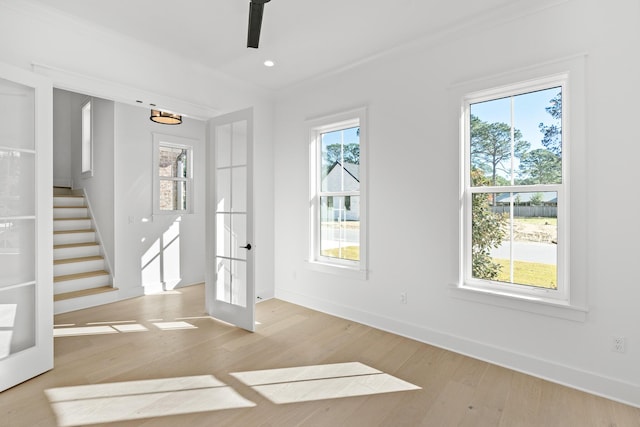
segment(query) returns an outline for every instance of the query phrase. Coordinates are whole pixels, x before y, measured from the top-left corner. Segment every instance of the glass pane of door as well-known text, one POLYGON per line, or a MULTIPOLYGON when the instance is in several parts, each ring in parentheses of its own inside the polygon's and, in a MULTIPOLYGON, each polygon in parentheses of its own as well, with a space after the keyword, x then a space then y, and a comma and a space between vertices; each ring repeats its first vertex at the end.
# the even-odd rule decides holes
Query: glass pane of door
POLYGON ((35 261, 36 240, 35 235, 35 140, 34 126, 35 120, 35 89, 5 80, 0 79, 0 360, 33 347, 35 343, 35 312, 36 308, 35 289, 36 266, 35 261))
POLYGON ((52 282, 52 249, 51 208, 52 204, 51 133, 51 83, 24 70, 17 70, 0 63, 0 391, 10 387, 52 368, 53 362, 52 321, 53 317, 52 282))

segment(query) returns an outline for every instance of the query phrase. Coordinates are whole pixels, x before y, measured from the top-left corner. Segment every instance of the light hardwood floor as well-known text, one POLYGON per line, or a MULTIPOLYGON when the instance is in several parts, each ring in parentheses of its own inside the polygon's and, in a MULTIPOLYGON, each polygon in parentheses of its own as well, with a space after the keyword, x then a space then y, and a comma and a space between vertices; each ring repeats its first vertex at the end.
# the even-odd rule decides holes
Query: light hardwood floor
POLYGON ((525 426, 640 426, 640 410, 349 321, 273 299, 257 305, 258 332, 252 334, 205 316, 202 284, 159 295, 148 296, 56 316, 55 369, 0 394, 0 426, 106 425, 111 426, 525 426))

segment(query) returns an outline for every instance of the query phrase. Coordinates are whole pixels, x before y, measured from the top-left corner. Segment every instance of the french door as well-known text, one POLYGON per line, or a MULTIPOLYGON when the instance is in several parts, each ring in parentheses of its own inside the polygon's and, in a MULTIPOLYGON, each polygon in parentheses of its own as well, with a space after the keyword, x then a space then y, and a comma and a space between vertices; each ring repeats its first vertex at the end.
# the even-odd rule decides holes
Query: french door
POLYGON ((212 316, 250 331, 254 330, 255 320, 254 247, 253 243, 252 184, 253 120, 251 108, 215 118, 209 122, 207 144, 207 266, 206 281, 207 311, 212 316))
POLYGON ((53 296, 52 279, 53 275, 52 258, 53 243, 52 236, 52 87, 51 82, 30 72, 0 63, 0 392, 53 368, 53 296))

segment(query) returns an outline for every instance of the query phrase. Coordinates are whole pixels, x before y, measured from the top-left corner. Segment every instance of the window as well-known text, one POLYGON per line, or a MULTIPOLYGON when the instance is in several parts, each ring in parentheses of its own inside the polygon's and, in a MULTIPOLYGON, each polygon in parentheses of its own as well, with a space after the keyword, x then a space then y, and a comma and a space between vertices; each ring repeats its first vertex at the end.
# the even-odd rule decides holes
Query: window
POLYGON ((313 121, 310 127, 310 149, 311 165, 310 170, 311 200, 310 261, 317 264, 342 268, 362 272, 366 271, 366 210, 365 139, 365 109, 351 112, 313 121))
POLYGON ((81 106, 81 171, 84 176, 92 176, 93 165, 92 162, 92 142, 93 138, 92 129, 92 116, 91 99, 87 99, 81 106))
POLYGON ((472 94, 464 98, 464 134, 463 242, 462 247, 463 287, 552 302, 569 303, 568 268, 567 180, 568 136, 565 124, 568 108, 566 93, 567 76, 563 75, 472 94))
POLYGON ((193 184, 192 157, 193 147, 188 139, 158 134, 154 134, 154 213, 158 214, 179 212, 186 213, 191 213, 193 184))

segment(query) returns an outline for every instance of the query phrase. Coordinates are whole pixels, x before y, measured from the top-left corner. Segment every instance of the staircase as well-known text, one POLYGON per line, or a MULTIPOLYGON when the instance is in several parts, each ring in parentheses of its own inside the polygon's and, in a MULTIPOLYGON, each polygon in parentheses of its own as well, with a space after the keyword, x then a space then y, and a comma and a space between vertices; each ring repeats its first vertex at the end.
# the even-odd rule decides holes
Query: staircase
POLYGON ((112 287, 112 281, 111 276, 107 269, 101 246, 96 238, 96 233, 83 195, 73 192, 69 189, 54 188, 53 226, 54 258, 54 278, 53 282, 54 290, 54 312, 57 314, 117 301, 117 288, 112 287))

